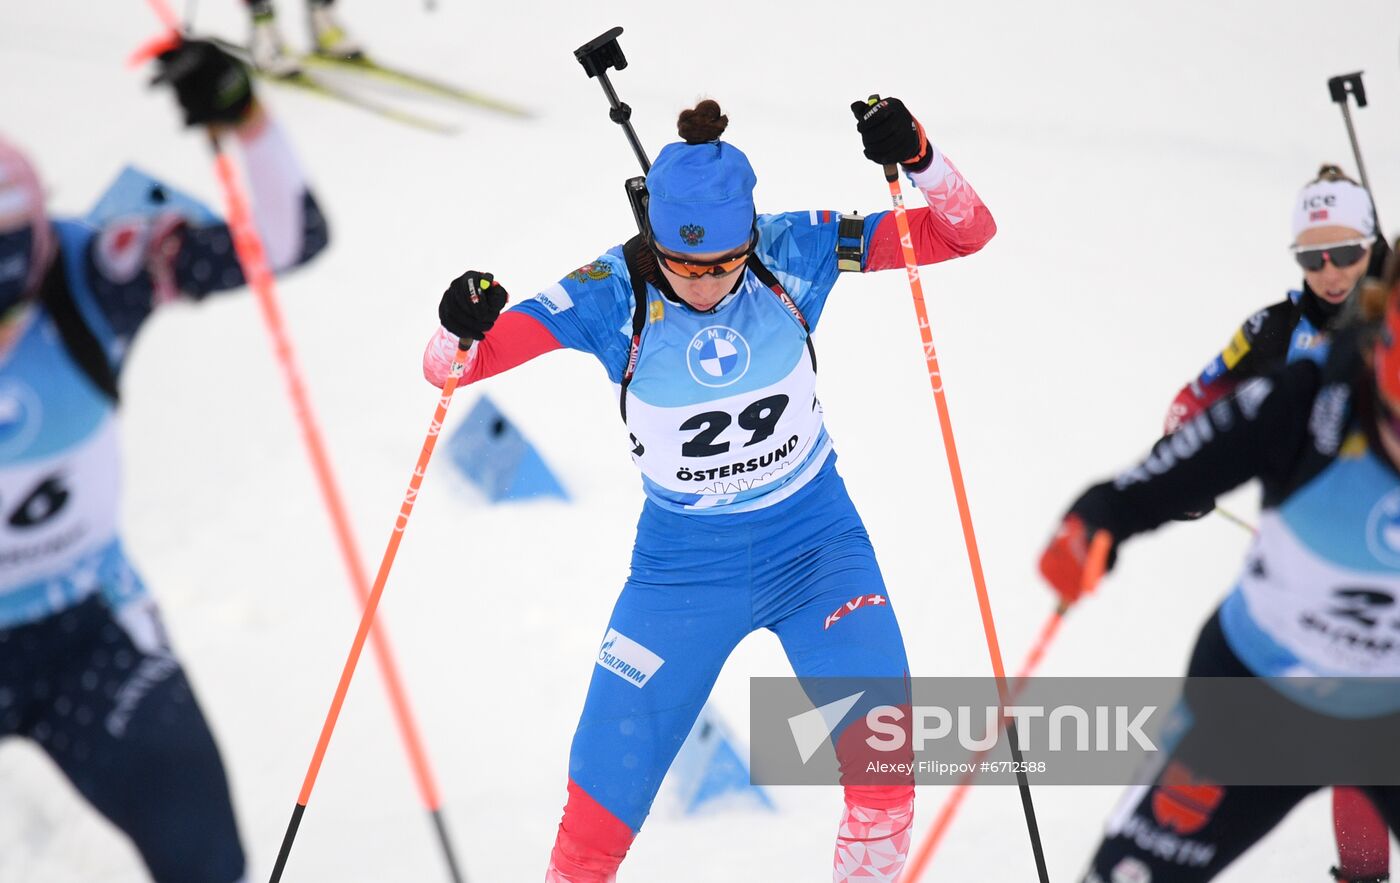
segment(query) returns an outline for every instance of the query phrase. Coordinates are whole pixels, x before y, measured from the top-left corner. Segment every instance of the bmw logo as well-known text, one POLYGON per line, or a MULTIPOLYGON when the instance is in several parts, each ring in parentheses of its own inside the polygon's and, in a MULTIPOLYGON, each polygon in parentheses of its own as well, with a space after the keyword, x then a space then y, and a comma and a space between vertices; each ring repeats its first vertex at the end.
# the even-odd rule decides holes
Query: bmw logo
POLYGON ((687 364, 692 378, 698 383, 707 387, 723 387, 735 383, 745 375, 750 363, 750 349, 745 339, 731 327, 715 325, 704 328, 693 337, 687 348, 687 364))
POLYGON ((1366 530, 1367 544, 1371 552, 1383 563, 1393 567, 1400 567, 1400 489, 1387 494, 1378 501, 1368 516, 1366 530))
POLYGON ((41 406, 37 395, 28 385, 17 381, 0 381, 0 457, 18 454, 27 447, 39 430, 41 421, 41 406))

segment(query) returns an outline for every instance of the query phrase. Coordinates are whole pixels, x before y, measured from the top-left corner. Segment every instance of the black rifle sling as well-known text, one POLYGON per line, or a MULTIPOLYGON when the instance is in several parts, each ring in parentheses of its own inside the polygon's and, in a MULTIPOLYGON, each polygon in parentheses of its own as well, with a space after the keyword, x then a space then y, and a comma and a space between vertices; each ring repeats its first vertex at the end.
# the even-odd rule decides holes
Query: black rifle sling
MULTIPOLYGON (((639 358, 642 334, 648 314, 647 284, 651 283, 662 290, 663 284, 654 254, 640 234, 623 245, 623 256, 628 269, 634 296, 634 310, 632 320, 632 336, 628 358, 620 386, 620 409, 623 421, 626 422, 626 397, 628 387, 635 373, 639 358)), ((813 371, 817 371, 817 359, 808 324, 801 311, 770 270, 754 255, 750 255, 746 266, 779 300, 803 328, 813 371)))
POLYGON ((119 399, 116 375, 105 351, 80 313, 68 282, 64 258, 61 253, 55 256, 52 266, 41 284, 39 300, 52 319, 70 356, 81 370, 101 392, 115 404, 119 399))

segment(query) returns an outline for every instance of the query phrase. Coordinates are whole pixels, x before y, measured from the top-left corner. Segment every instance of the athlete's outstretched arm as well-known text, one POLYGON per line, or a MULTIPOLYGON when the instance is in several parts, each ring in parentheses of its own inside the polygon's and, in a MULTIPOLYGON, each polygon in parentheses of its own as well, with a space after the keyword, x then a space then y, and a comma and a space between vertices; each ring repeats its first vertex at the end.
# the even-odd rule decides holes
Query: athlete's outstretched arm
MULTIPOLYGON (((288 139, 278 123, 256 104, 247 120, 235 128, 237 145, 242 156, 255 224, 271 269, 280 272, 302 264, 322 250, 328 244, 328 228, 288 139)), ((171 231, 176 243, 159 243, 175 250, 168 263, 159 268, 167 272, 156 284, 172 286, 157 295, 200 298, 209 293, 241 286, 244 282, 241 266, 233 253, 230 229, 223 222, 202 226, 179 224, 171 231)), ((162 256, 158 251, 152 257, 159 262, 162 256)))
POLYGON ((303 264, 325 247, 329 237, 326 223, 289 141, 276 121, 256 104, 249 120, 236 129, 237 141, 243 155, 255 223, 272 269, 279 272, 303 264))
MULTIPOLYGON (((563 346, 543 324, 523 311, 511 310, 503 313, 483 339, 474 343, 469 352, 461 385, 469 384, 504 372, 538 356, 563 346)), ((423 356, 424 377, 440 389, 446 382, 460 339, 443 327, 439 327, 428 343, 423 356)))
MULTIPOLYGON (((108 350, 121 354, 142 322, 160 305, 178 299, 201 299, 210 293, 242 286, 246 280, 232 244, 230 228, 223 222, 200 225, 173 211, 152 216, 132 216, 111 221, 94 236, 84 260, 84 272, 95 303, 82 305, 86 319, 100 338, 116 341, 108 350)), ((281 271, 304 263, 327 246, 327 226, 289 143, 279 125, 255 104, 246 121, 234 129, 242 156, 254 218, 271 268, 281 271)))
POLYGON ((1094 572, 1096 567, 1112 568, 1118 546, 1124 541, 1184 514, 1211 510, 1217 496, 1257 476, 1263 480, 1266 499, 1287 483, 1305 449, 1313 405, 1322 381, 1322 369, 1309 359, 1243 383, 1234 395, 1217 402, 1174 432, 1160 439, 1146 458, 1113 480, 1089 487, 1073 504, 1040 558, 1039 569, 1066 607, 1091 588, 1103 571, 1094 572), (1105 558, 1095 562, 1093 549, 1106 536, 1105 558))
POLYGON ((1147 457, 1112 480, 1090 487, 1069 510, 1088 525, 1110 531, 1116 542, 1155 528, 1185 512, 1209 509, 1216 497, 1258 476, 1266 480, 1287 474, 1307 437, 1308 416, 1322 376, 1316 363, 1303 361, 1244 383, 1235 394, 1220 401, 1155 444, 1147 457))
MULTIPOLYGON (((907 212, 911 235, 919 264, 926 265, 974 253, 982 248, 996 233, 996 224, 990 212, 973 188, 947 157, 930 141, 931 161, 923 171, 910 173, 909 177, 922 193, 928 206, 907 212)), ((903 268, 905 264, 894 212, 880 212, 866 217, 864 272, 903 268)))
POLYGON ((564 347, 592 354, 602 362, 615 383, 620 378, 628 351, 629 337, 623 332, 634 304, 631 288, 619 247, 572 272, 539 293, 502 312, 510 296, 492 274, 469 270, 451 283, 440 301, 438 316, 442 325, 428 342, 423 361, 425 378, 440 388, 445 382, 461 336, 477 341, 471 346, 462 383, 467 384, 499 374, 545 353, 564 347))
MULTIPOLYGON (((856 101, 851 106, 867 159, 887 169, 899 166, 924 195, 928 208, 908 212, 911 236, 918 263, 929 264, 976 252, 989 241, 996 231, 995 223, 977 194, 931 140, 920 123, 899 98, 873 96, 867 101, 856 101)), ((864 219, 862 271, 902 268, 905 262, 894 215, 885 211, 864 219)))

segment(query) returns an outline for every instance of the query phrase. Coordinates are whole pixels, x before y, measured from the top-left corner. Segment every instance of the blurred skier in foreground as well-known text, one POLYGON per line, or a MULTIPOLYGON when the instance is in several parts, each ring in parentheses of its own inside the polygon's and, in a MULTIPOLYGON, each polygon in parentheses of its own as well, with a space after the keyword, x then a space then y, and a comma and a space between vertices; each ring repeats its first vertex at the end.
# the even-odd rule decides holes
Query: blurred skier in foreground
MULTIPOLYGON (((646 496, 628 578, 604 634, 570 757, 567 803, 545 879, 559 883, 611 881, 646 817, 655 794, 731 651, 747 634, 764 627, 777 634, 798 677, 879 677, 899 687, 890 704, 907 704, 907 662, 899 628, 867 534, 845 490, 815 392, 817 360, 811 335, 839 273, 905 268, 892 213, 848 217, 829 210, 757 215, 753 200, 755 174, 743 153, 720 137, 729 121, 708 99, 679 116, 680 141, 664 147, 647 177, 649 230, 591 262, 502 316, 506 290, 487 273, 467 272, 452 283, 439 304, 442 325, 425 353, 425 374, 441 387, 461 337, 473 340, 464 382, 480 381, 561 346, 594 354, 614 384, 646 496)), ((901 163, 929 205, 910 213, 913 244, 923 265, 979 251, 996 230, 987 208, 899 100, 853 106, 868 158, 880 164, 901 163)), ((861 724, 834 732, 847 805, 837 835, 833 880, 895 881, 904 863, 911 838, 914 789, 908 777, 863 778, 861 724)))
MULTIPOLYGON (((1171 433, 1245 381, 1297 359, 1308 358, 1325 361, 1333 331, 1347 320, 1366 280, 1381 277, 1390 251, 1379 234, 1372 200, 1364 188, 1335 165, 1324 164, 1315 179, 1303 187, 1295 200, 1292 217, 1292 252, 1304 275, 1302 288, 1290 291, 1285 299, 1255 312, 1242 324, 1224 350, 1213 359, 1194 381, 1181 388, 1168 411, 1164 431, 1171 433)), ((1338 880, 1381 880, 1388 874, 1390 847, 1386 825, 1364 794, 1355 788, 1334 788, 1334 821, 1341 863, 1333 872, 1338 880)), ((1204 512, 1189 513, 1189 518, 1208 514, 1204 512)))
MULTIPOLYGON (((78 220, 49 219, 36 170, 16 146, 0 138, 0 517, 0 737, 26 737, 41 746, 81 795, 130 839, 157 883, 230 883, 244 879, 245 866, 222 762, 188 680, 167 641, 154 603, 123 551, 118 526, 120 464, 116 414, 119 379, 134 334, 159 305, 241 286, 245 282, 225 224, 196 225, 174 212, 116 218, 98 229, 78 220)), ((327 243, 324 223, 284 135, 255 100, 246 69, 209 43, 189 40, 159 56, 160 81, 172 86, 188 124, 232 131, 243 148, 257 222, 273 267, 287 268, 307 260, 327 243)))
MULTIPOLYGON (((1400 643, 1393 639, 1400 585, 1400 261, 1392 257, 1383 285, 1371 286, 1362 312, 1370 321, 1334 331, 1326 361, 1302 358, 1247 382, 1158 441, 1147 458, 1115 479, 1089 488, 1072 506, 1039 565, 1065 605, 1077 600, 1083 589, 1091 541, 1102 532, 1115 549, 1132 536, 1154 529, 1185 512, 1209 510, 1217 496, 1257 476, 1264 487, 1259 531, 1234 589, 1202 629, 1188 667, 1189 677, 1271 678, 1260 689, 1298 721, 1321 722, 1330 734, 1383 733, 1388 747, 1400 736, 1400 692, 1390 681, 1368 688, 1366 678, 1400 678, 1400 643)), ((1210 880, 1268 832, 1315 787, 1303 785, 1224 785, 1197 763, 1226 740, 1241 740, 1244 747, 1289 738, 1286 727, 1259 732, 1193 706, 1189 684, 1185 705, 1191 720, 1152 785, 1129 790, 1086 876, 1088 883, 1122 880, 1187 883, 1210 880)), ((1400 821, 1400 787, 1366 788, 1393 830, 1400 821)))

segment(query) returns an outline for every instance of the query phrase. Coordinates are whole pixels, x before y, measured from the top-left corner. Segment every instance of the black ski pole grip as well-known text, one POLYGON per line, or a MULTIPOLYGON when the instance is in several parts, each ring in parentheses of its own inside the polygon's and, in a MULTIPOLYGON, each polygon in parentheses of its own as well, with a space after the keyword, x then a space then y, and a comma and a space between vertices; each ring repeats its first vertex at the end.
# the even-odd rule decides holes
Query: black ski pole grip
POLYGON ((1363 108, 1367 106, 1367 100, 1364 85, 1362 80, 1363 71, 1331 77, 1327 82, 1332 102, 1344 105, 1348 103, 1348 95, 1354 96, 1358 107, 1363 108))
POLYGON ((610 106, 609 119, 620 125, 644 172, 650 171, 650 161, 630 123, 631 108, 619 99, 607 75, 608 68, 619 70, 626 68, 627 62, 617 38, 623 33, 622 27, 614 27, 576 49, 574 55, 590 78, 598 79, 610 106))
POLYGON ((1377 231, 1381 231, 1378 213, 1374 208, 1374 193, 1371 188, 1352 120, 1348 96, 1354 97, 1359 108, 1367 107, 1367 99, 1362 79, 1363 71, 1329 77, 1328 84, 1331 100, 1339 105, 1357 166, 1362 187, 1371 195, 1377 231))
POLYGON ((574 55, 584 68, 590 78, 605 75, 606 70, 610 68, 621 70, 626 68, 628 63, 621 49, 617 39, 623 32, 623 28, 619 26, 612 28, 576 49, 574 55))

